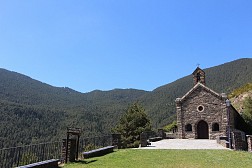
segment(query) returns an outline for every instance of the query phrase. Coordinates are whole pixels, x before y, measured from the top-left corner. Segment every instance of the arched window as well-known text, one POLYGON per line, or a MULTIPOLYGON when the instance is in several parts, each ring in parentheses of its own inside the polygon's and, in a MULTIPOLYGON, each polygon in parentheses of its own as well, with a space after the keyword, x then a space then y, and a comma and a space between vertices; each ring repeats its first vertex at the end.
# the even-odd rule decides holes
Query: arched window
POLYGON ((185 131, 190 132, 188 131, 192 131, 192 125, 191 124, 187 124, 185 127, 185 131))
POLYGON ((196 76, 197 82, 200 82, 201 80, 201 74, 198 72, 196 76))
POLYGON ((212 131, 219 131, 219 124, 217 123, 213 123, 212 126, 212 131))

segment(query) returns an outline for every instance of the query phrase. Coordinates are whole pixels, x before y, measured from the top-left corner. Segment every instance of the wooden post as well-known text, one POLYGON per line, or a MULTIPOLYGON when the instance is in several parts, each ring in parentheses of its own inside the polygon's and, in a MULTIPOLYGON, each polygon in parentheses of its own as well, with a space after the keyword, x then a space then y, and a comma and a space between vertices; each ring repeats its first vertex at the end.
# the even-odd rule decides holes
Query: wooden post
POLYGON ((67 135, 66 146, 66 150, 65 163, 69 162, 67 161, 69 160, 70 162, 78 159, 79 149, 79 141, 81 130, 80 128, 67 128, 67 135), (73 137, 74 135, 75 137, 75 138, 73 137), (71 140, 70 138, 71 135, 71 140), (77 135, 77 140, 76 138, 77 135), (71 160, 70 158, 71 156, 71 160))
POLYGON ((117 146, 118 149, 121 149, 122 144, 121 143, 121 134, 117 134, 116 133, 112 134, 112 146, 117 146))

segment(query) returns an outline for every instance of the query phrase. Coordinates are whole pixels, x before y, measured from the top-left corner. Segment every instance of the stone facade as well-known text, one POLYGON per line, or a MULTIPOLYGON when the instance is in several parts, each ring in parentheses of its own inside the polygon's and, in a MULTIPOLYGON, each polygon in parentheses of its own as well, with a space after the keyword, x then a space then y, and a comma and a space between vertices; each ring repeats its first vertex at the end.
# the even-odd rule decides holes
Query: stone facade
POLYGON ((195 85, 199 82, 203 84, 204 86, 206 83, 205 76, 205 72, 198 67, 197 67, 195 71, 193 73, 193 77, 194 85, 195 85))
POLYGON ((247 135, 247 139, 248 149, 249 152, 252 152, 252 135, 247 135))
POLYGON ((241 116, 233 106, 229 102, 225 93, 221 94, 217 93, 206 86, 205 72, 198 67, 193 73, 193 77, 194 87, 189 91, 181 98, 176 98, 177 125, 177 138, 184 139, 216 139, 218 143, 219 143, 226 147, 232 148, 236 150, 245 150, 248 149, 251 153, 252 149, 252 131, 241 116), (247 142, 245 136, 246 135, 251 134, 247 138, 247 142))
POLYGON ((225 94, 219 94, 209 88, 205 84, 205 72, 198 67, 193 73, 194 87, 181 98, 176 99, 177 122, 178 128, 178 138, 183 138, 190 139, 188 138, 197 139, 215 139, 220 136, 226 136, 228 128, 228 121, 230 121, 230 128, 233 129, 234 127, 234 117, 232 112, 228 111, 225 101, 226 101, 227 97, 225 94), (230 117, 230 120, 227 119, 230 117))

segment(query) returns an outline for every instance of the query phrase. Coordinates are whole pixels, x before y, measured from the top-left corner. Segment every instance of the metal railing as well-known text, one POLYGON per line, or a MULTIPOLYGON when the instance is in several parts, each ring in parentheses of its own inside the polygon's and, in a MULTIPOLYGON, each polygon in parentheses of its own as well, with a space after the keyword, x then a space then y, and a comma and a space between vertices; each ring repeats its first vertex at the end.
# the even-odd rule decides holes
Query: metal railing
POLYGON ((30 145, 16 147, 6 148, 0 149, 0 168, 11 168, 15 167, 29 164, 46 160, 53 159, 62 159, 62 140, 57 142, 42 143, 38 144, 30 145))
MULTIPOLYGON (((16 147, 6 148, 0 149, 0 168, 11 168, 29 164, 47 160, 54 159, 60 159, 61 163, 63 163, 65 158, 63 150, 63 141, 58 141, 56 142, 52 142, 36 144, 16 147)), ((80 139, 79 144, 79 152, 82 153, 82 152, 91 150, 107 146, 111 146, 112 144, 112 135, 104 135, 106 136, 102 136, 92 137, 80 139)), ((79 154, 80 158, 83 156, 79 154)))
POLYGON ((110 146, 112 145, 112 135, 104 135, 106 136, 101 136, 86 138, 84 138, 80 140, 79 151, 82 152, 91 150, 96 149, 101 147, 110 146))

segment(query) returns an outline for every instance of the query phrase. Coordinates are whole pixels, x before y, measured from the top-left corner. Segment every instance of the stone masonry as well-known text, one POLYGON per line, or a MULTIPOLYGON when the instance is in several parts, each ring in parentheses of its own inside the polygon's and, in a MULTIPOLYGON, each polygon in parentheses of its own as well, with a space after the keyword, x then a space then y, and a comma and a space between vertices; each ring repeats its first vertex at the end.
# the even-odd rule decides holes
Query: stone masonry
MULTIPOLYGON (((188 138, 197 139, 215 139, 219 136, 224 136, 227 134, 228 122, 228 116, 227 109, 225 101, 228 97, 224 94, 219 94, 209 88, 205 86, 205 76, 199 76, 201 75, 205 75, 204 71, 197 67, 193 74, 193 78, 195 83, 194 87, 181 98, 176 99, 177 122, 178 128, 178 138, 183 139, 190 139, 188 138)), ((232 118, 232 116, 229 117, 232 118)), ((233 126, 230 127, 233 128, 233 126)))
POLYGON ((247 139, 248 149, 249 152, 252 152, 252 135, 247 135, 247 139))
POLYGON ((193 73, 193 77, 194 87, 189 91, 181 98, 176 98, 177 125, 177 138, 182 139, 208 139, 215 140, 219 143, 226 147, 232 148, 236 150, 244 150, 248 149, 251 153, 252 149, 252 137, 249 135, 247 139, 248 145, 246 141, 245 134, 252 134, 252 132, 244 120, 234 107, 229 103, 228 103, 226 94, 222 93, 222 94, 217 93, 206 86, 205 72, 198 67, 193 73))
POLYGON ((198 134, 200 130, 198 123, 201 121, 206 122, 207 126, 206 131, 208 131, 209 135, 206 139, 214 139, 218 136, 226 135, 227 123, 227 111, 226 107, 225 102, 226 97, 221 96, 216 94, 213 94, 211 90, 210 90, 201 84, 199 82, 193 89, 192 93, 185 97, 181 99, 176 99, 177 111, 177 118, 178 130, 179 138, 191 138, 195 139, 199 138, 198 134), (186 130, 186 125, 191 125, 192 129, 186 130), (217 129, 213 129, 215 123, 217 129))

